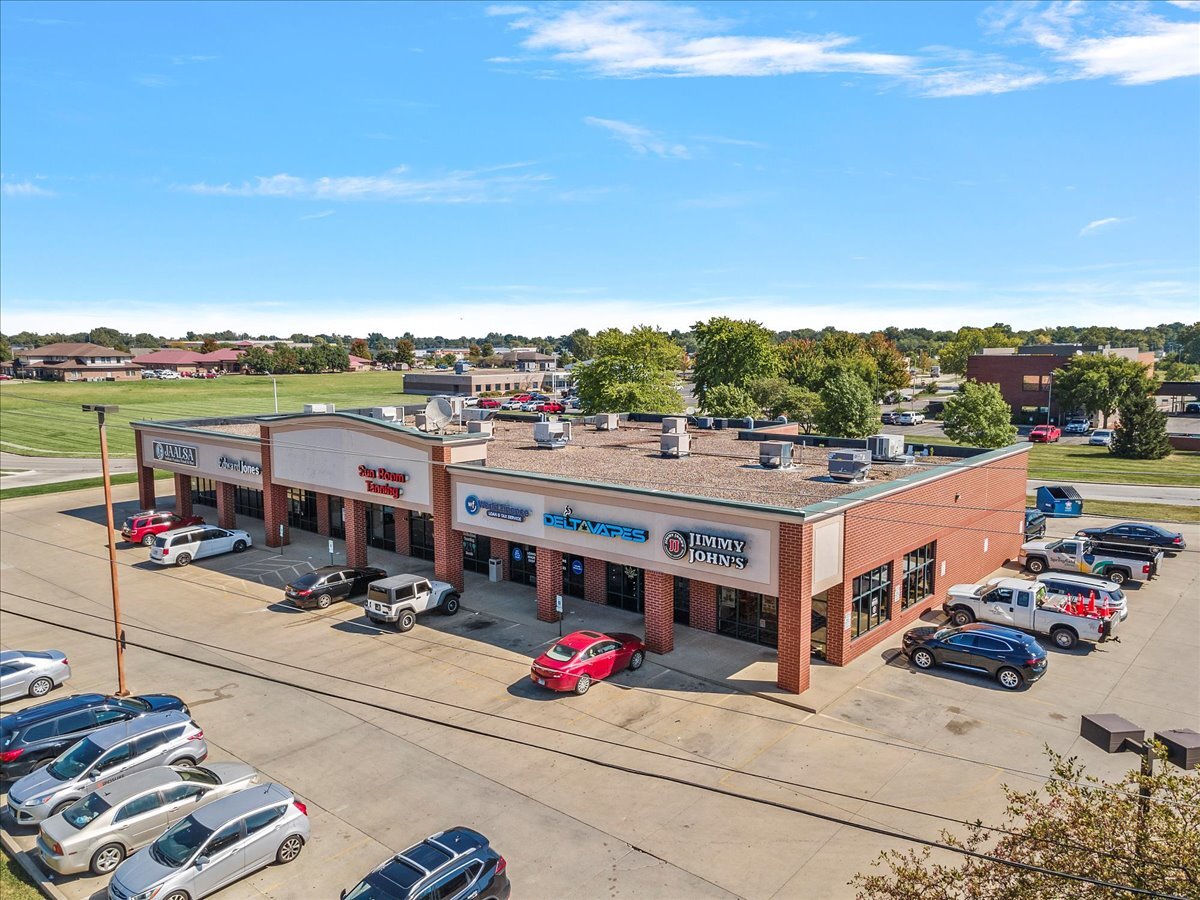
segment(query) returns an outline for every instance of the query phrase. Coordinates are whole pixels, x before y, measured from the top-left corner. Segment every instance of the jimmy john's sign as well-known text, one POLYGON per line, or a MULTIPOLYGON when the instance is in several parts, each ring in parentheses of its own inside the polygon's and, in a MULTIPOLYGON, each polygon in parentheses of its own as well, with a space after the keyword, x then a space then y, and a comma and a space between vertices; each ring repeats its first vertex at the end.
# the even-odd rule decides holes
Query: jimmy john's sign
POLYGON ((663 551, 670 560, 740 570, 745 569, 749 562, 747 554, 748 541, 704 532, 672 529, 663 536, 663 551))

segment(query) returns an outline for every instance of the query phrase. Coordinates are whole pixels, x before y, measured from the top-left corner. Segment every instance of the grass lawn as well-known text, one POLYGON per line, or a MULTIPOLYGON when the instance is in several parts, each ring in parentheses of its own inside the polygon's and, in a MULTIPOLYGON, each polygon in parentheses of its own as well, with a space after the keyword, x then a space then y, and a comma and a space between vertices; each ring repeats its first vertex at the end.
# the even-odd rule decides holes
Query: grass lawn
POLYGON ((24 871, 14 859, 4 852, 2 863, 0 867, 0 899, 5 900, 39 900, 42 896, 29 880, 24 871))
MULTIPOLYGON (((1084 500, 1084 514, 1148 522, 1193 524, 1200 523, 1200 507, 1183 505, 1114 501, 1084 500)), ((1031 507, 1035 505, 1035 495, 1027 495, 1027 505, 1031 507)))
MULTIPOLYGON (((116 404, 121 410, 108 416, 110 451, 114 456, 134 456, 133 430, 127 427, 129 421, 275 412, 271 378, 260 376, 226 376, 211 380, 192 380, 74 383, 40 382, 0 382, 0 449, 25 456, 99 456, 95 414, 81 412, 81 403, 116 404)), ((280 412, 300 411, 305 403, 332 402, 339 408, 422 403, 426 397, 404 394, 402 372, 365 372, 322 375, 277 376, 280 412)))

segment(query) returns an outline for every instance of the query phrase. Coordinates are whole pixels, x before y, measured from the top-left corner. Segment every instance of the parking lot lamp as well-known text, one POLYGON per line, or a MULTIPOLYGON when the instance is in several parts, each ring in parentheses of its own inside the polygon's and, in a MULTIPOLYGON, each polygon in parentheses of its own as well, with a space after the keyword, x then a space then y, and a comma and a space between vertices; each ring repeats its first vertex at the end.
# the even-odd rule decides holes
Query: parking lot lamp
POLYGON ((123 654, 124 650, 124 634, 121 626, 117 561, 115 549, 115 532, 105 419, 106 413, 116 413, 120 407, 113 405, 84 404, 81 409, 85 412, 96 412, 98 422, 108 543, 117 665, 118 683, 117 696, 128 696, 128 691, 126 685, 123 654))

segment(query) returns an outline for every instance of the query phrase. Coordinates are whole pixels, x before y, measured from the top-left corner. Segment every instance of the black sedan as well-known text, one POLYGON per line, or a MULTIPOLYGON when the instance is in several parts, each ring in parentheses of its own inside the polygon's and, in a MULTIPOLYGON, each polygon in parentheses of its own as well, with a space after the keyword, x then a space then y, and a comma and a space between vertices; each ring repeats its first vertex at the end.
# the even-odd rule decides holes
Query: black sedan
POLYGON ((920 627, 909 630, 903 637, 902 651, 918 669, 929 669, 936 664, 985 673, 995 678, 1004 689, 1015 690, 1042 677, 1047 667, 1047 653, 1032 636, 1006 627, 979 623, 957 627, 920 627))
POLYGON ((288 584, 285 589, 286 597, 297 605, 303 607, 327 608, 335 599, 347 599, 357 594, 364 593, 371 582, 388 577, 384 570, 373 567, 324 566, 313 571, 288 584))
POLYGON ((1088 537, 1095 542, 1121 546, 1160 549, 1167 552, 1178 552, 1187 548, 1182 533, 1173 532, 1159 526, 1150 524, 1126 522, 1111 526, 1086 528, 1077 532, 1076 537, 1088 537))

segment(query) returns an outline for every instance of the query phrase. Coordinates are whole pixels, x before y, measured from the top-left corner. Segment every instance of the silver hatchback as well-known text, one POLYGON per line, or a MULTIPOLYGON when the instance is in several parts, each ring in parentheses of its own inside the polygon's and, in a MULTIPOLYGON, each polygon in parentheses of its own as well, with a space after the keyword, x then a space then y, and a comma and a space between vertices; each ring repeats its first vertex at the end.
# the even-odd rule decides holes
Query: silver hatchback
POLYGON ((198 900, 274 862, 289 863, 299 855, 310 834, 307 808, 284 786, 272 783, 244 790, 211 803, 170 827, 163 835, 120 865, 107 886, 109 900, 139 900, 152 897, 156 900, 198 900))
POLYGON ((96 875, 108 875, 130 854, 156 839, 169 827, 205 805, 255 784, 259 776, 253 767, 240 763, 217 763, 201 768, 156 767, 124 777, 89 794, 59 814, 42 822, 37 842, 37 850, 44 864, 58 874, 69 875, 89 870, 96 875))
POLYGON ((62 684, 72 676, 68 660, 61 651, 42 651, 7 650, 0 652, 0 701, 27 696, 37 698, 43 697, 53 688, 62 684))

